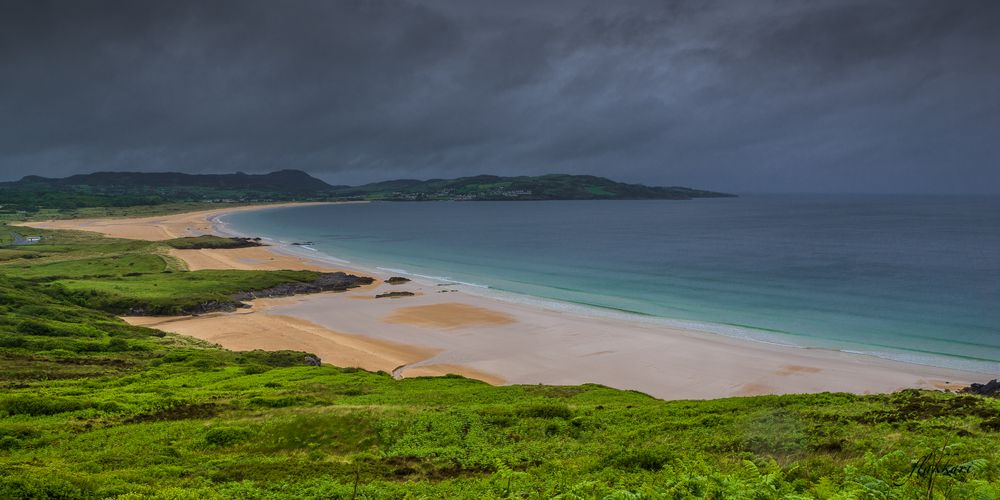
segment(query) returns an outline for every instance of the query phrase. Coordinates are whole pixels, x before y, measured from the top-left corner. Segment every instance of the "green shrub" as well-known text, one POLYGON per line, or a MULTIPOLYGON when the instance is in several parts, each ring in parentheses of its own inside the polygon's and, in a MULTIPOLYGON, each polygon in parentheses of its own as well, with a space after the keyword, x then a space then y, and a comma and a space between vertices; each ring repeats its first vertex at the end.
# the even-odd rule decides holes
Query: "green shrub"
POLYGON ((59 358, 70 358, 75 357, 78 353, 65 349, 54 349, 43 353, 49 356, 59 358))
POLYGON ((214 427, 207 432, 205 436, 205 442, 210 445, 217 446, 231 446, 245 441, 253 434, 248 429, 233 427, 214 427))
POLYGON ((270 368, 266 366, 259 364, 253 364, 242 367, 242 373, 248 375, 262 374, 270 370, 270 368))
POLYGON ((75 499, 89 498, 94 496, 66 479, 50 474, 41 475, 23 474, 0 476, 0 498, 7 499, 75 499))
POLYGON ((2 436, 0 439, 0 451, 7 451, 16 449, 20 448, 22 444, 21 440, 12 436, 2 436))
POLYGON ((0 335, 0 348, 19 348, 23 347, 27 344, 27 340, 20 336, 4 335, 0 335))
POLYGON ((32 319, 25 319, 17 327, 17 332, 28 335, 49 336, 57 336, 66 335, 67 333, 53 327, 45 322, 32 319))
POLYGON ((479 413, 485 423, 499 427, 508 427, 516 423, 516 418, 510 409, 501 407, 490 407, 479 411, 479 413))
POLYGON ((311 398, 292 396, 287 396, 283 397, 254 397, 249 401, 250 405, 259 407, 270 408, 281 408, 297 406, 304 406, 310 403, 311 398))
POLYGON ((188 420, 195 419, 205 419, 213 417, 221 410, 220 405, 213 403, 189 403, 172 400, 163 400, 157 402, 154 407, 144 412, 134 415, 125 422, 130 423, 165 421, 188 420))
POLYGON ((990 432, 1000 432, 1000 415, 992 418, 981 421, 980 427, 984 430, 990 432))
POLYGON ((302 414, 292 418, 269 423, 262 431, 262 440, 255 445, 266 451, 283 451, 319 448, 340 452, 364 450, 377 443, 380 434, 374 426, 376 422, 370 415, 360 414, 339 415, 335 414, 302 414))
POLYGON ((555 418, 570 419, 573 415, 572 411, 567 405, 563 404, 540 403, 518 408, 517 414, 523 417, 544 418, 546 419, 555 418))
POLYGON ((278 351, 253 350, 255 351, 243 352, 237 361, 241 363, 259 363, 271 367, 283 367, 300 366, 304 364, 304 353, 297 351, 282 350, 278 351))
POLYGON ((628 449, 605 458, 602 462, 604 466, 631 471, 639 470, 656 471, 661 469, 675 458, 674 454, 669 451, 660 449, 628 449))
POLYGON ((25 415, 36 416, 51 415, 79 410, 89 406, 78 401, 62 398, 55 398, 35 396, 17 396, 0 400, 0 410, 10 415, 25 415))
POLYGON ((116 337, 110 339, 107 346, 107 351, 116 352, 122 352, 130 350, 130 345, 128 341, 121 338, 116 337))

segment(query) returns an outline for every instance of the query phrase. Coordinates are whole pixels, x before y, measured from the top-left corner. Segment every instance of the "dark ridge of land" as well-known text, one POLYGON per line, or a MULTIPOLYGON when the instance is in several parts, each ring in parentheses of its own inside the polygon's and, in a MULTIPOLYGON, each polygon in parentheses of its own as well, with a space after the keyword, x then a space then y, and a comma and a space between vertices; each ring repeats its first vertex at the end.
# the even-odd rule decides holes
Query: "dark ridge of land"
POLYGON ((559 174, 507 177, 484 175, 451 179, 414 180, 406 179, 372 183, 359 186, 331 185, 304 172, 293 170, 282 170, 266 174, 205 174, 125 172, 101 172, 58 178, 27 176, 17 181, 0 183, 0 214, 33 213, 43 209, 78 210, 99 207, 113 208, 146 207, 182 203, 256 203, 292 201, 371 200, 402 201, 513 201, 552 200, 685 200, 697 198, 731 197, 736 195, 676 186, 668 187, 624 183, 597 176, 559 174))
POLYGON ((361 186, 336 188, 334 192, 343 196, 370 199, 419 201, 424 200, 485 201, 576 200, 647 200, 651 199, 684 200, 697 198, 732 197, 736 195, 682 187, 666 187, 621 183, 602 177, 583 175, 551 174, 539 176, 504 177, 489 175, 483 175, 453 179, 411 180, 398 180, 374 183, 361 186))

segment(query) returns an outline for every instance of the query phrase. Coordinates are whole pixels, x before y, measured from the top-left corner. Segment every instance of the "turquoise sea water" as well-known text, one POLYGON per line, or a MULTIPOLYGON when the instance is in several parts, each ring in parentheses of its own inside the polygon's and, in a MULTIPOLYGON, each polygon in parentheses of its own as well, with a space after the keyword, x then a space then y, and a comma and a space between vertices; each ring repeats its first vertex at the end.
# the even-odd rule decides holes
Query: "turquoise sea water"
POLYGON ((749 196, 740 198, 685 201, 433 202, 352 204, 284 208, 227 215, 223 220, 235 231, 290 242, 312 241, 316 250, 359 265, 467 283, 487 293, 501 293, 509 300, 547 300, 558 307, 585 308, 592 313, 633 314, 644 321, 695 322, 710 331, 760 340, 861 352, 899 360, 1000 373, 1000 198, 833 196, 749 196))

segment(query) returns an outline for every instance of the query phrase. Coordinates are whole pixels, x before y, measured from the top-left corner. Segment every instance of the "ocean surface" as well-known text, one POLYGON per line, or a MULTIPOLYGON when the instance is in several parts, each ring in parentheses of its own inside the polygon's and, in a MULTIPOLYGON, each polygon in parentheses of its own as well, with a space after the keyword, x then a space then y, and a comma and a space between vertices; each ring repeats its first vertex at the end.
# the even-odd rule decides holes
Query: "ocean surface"
POLYGON ((233 231, 288 242, 312 242, 298 251, 323 253, 359 266, 424 277, 428 281, 464 283, 464 289, 516 302, 542 302, 549 307, 683 326, 759 341, 843 350, 917 363, 1000 374, 1000 198, 889 196, 763 196, 685 201, 425 202, 401 202, 295 207, 229 214, 222 219, 233 231))

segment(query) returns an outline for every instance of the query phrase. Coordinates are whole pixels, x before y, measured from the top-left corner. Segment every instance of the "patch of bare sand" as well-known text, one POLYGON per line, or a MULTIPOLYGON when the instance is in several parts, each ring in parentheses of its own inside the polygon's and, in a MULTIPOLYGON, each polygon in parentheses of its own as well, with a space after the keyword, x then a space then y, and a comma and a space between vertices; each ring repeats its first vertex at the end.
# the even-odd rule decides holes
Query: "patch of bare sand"
POLYGON ((811 374, 820 373, 822 369, 814 367, 809 366, 793 365, 783 365, 780 370, 775 373, 782 376, 787 376, 795 374, 811 374))
POLYGON ((385 318, 386 322, 391 323, 404 324, 429 328, 443 328, 448 329, 475 326, 497 326, 510 324, 516 321, 512 315, 502 312, 461 303, 451 302, 409 307, 403 307, 396 309, 385 318))
POLYGON ((232 249, 203 249, 185 250, 171 249, 168 253, 186 263, 189 270, 222 269, 263 270, 298 270, 331 271, 337 270, 306 259, 287 255, 279 254, 270 250, 266 247, 249 247, 232 249))
POLYGON ((748 384, 743 384, 737 387, 734 393, 735 396, 753 396, 771 394, 775 393, 775 388, 768 385, 757 383, 746 383, 748 384))
MULTIPOLYGON (((270 315, 261 311, 268 304, 256 305, 250 312, 220 313, 194 317, 129 317, 123 318, 131 324, 150 327, 211 342, 233 351, 261 350, 292 350, 310 352, 320 357, 323 362, 343 367, 356 367, 368 370, 390 372, 396 367, 421 361, 434 356, 438 350, 407 345, 334 331, 303 319, 281 315, 270 315)), ((451 373, 467 374, 459 370, 452 370, 451 373)))

